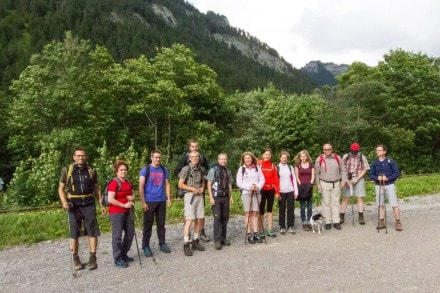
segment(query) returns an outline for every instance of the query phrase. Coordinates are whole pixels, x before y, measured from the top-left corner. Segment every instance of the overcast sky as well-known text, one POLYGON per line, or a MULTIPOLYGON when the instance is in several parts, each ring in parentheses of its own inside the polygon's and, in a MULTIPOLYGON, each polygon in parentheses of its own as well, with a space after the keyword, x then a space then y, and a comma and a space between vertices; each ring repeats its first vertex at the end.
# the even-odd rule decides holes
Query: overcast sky
POLYGON ((240 28, 248 32, 273 48, 290 63, 295 67, 300 68, 310 61, 317 60, 324 62, 329 62, 350 64, 355 61, 360 61, 374 67, 389 50, 400 48, 408 51, 421 52, 433 57, 440 57, 440 1, 434 0, 278 0, 187 0, 201 12, 205 13, 209 10, 227 17, 231 26, 240 28))

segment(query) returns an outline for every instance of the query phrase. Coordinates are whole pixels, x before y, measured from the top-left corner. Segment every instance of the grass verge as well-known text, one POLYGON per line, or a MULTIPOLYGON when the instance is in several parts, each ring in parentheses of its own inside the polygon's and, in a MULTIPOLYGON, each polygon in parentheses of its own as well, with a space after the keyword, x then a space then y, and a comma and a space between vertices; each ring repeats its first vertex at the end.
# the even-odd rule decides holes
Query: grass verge
MULTIPOLYGON (((67 218, 66 210, 58 209, 57 210, 21 212, 12 212, 0 214, 0 250, 6 247, 22 244, 30 244, 67 237, 68 233, 67 218)), ((440 194, 440 174, 432 174, 430 175, 401 177, 396 184, 399 199, 415 195, 440 194)), ((177 223, 183 221, 183 200, 175 200, 172 207, 167 210, 167 223, 177 223)), ((231 207, 231 215, 243 214, 243 207, 241 201, 239 191, 233 191, 234 203, 231 207)), ((98 220, 102 234, 111 231, 111 226, 109 220, 108 215, 103 216, 99 215, 98 220)), ((368 204, 374 204, 375 199, 374 188, 374 183, 370 181, 366 184, 367 195, 364 201, 368 204)), ((143 214, 139 204, 137 202, 135 222, 137 227, 140 228, 142 224, 143 214)), ((208 204, 206 206, 206 215, 211 215, 211 210, 208 204)), ((277 204, 274 205, 274 214, 278 215, 277 204)), ((315 202, 320 202, 315 191, 315 202)), ((210 203, 208 197, 206 197, 206 203, 210 203)))

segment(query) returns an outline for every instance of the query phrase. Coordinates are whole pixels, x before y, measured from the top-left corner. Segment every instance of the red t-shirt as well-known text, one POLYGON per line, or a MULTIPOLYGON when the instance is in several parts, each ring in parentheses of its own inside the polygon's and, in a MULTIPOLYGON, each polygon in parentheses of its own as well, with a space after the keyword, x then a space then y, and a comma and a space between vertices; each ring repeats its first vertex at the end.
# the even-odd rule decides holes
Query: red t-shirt
MULTIPOLYGON (((117 182, 116 180, 112 180, 109 184, 108 189, 108 191, 116 192, 115 197, 116 200, 124 204, 128 202, 127 196, 132 195, 133 193, 132 187, 128 182, 124 180, 123 182, 121 179, 121 186, 119 191, 117 193, 117 182)), ((124 208, 110 204, 109 203, 109 208, 108 210, 109 214, 118 213, 126 213, 130 211, 130 209, 124 208)))

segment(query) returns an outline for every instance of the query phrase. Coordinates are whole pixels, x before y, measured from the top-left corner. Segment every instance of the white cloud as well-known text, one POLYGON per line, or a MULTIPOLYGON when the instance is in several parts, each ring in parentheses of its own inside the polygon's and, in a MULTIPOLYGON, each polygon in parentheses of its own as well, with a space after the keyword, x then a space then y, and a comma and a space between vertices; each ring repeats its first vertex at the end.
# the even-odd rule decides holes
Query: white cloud
POLYGON ((440 1, 428 0, 358 0, 354 1, 344 0, 310 0, 306 1, 292 0, 274 0, 270 2, 261 0, 192 0, 191 3, 202 12, 209 10, 225 15, 229 20, 231 25, 244 29, 278 51, 280 55, 295 66, 300 67, 313 60, 350 64, 355 61, 360 61, 374 66, 389 50, 399 48, 410 51, 426 53, 431 56, 440 56, 440 42, 439 36, 440 18, 437 14, 440 10, 440 1))

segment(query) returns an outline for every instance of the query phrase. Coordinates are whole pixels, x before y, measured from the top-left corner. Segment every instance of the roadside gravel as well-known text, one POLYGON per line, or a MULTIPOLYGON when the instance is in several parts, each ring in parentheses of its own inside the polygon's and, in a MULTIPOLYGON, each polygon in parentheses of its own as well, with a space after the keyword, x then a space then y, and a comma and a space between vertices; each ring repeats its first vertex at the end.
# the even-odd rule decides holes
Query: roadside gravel
MULTIPOLYGON (((164 292, 183 292, 198 291, 221 292, 381 292, 440 292, 440 272, 438 265, 440 258, 440 194, 428 196, 414 197, 401 201, 403 232, 394 231, 392 215, 388 206, 388 233, 376 231, 377 215, 375 206, 367 206, 365 212, 367 224, 361 227, 356 221, 353 227, 351 221, 351 208, 347 210, 346 221, 341 231, 329 230, 320 235, 299 230, 298 208, 296 212, 296 235, 283 235, 267 240, 267 244, 244 245, 244 219, 241 215, 230 219, 228 234, 231 238, 232 245, 216 252, 211 242, 204 252, 195 251, 192 257, 185 257, 182 250, 182 224, 167 226, 167 239, 173 252, 168 255, 158 251, 156 234, 152 238, 152 248, 157 263, 141 254, 142 270, 140 266, 134 242, 130 254, 136 259, 126 270, 113 267, 110 234, 101 236, 98 252, 98 269, 93 271, 83 270, 77 272, 77 277, 73 277, 67 240, 43 242, 35 245, 14 247, 0 251, 0 292, 139 292, 143 291, 164 292)), ((86 238, 80 240, 80 256, 84 264, 88 259, 86 238)), ((212 235, 212 217, 207 217, 207 232, 212 235)), ((137 229, 138 241, 141 245, 141 231, 137 229)))

